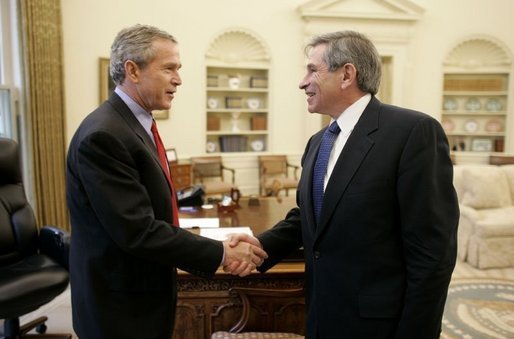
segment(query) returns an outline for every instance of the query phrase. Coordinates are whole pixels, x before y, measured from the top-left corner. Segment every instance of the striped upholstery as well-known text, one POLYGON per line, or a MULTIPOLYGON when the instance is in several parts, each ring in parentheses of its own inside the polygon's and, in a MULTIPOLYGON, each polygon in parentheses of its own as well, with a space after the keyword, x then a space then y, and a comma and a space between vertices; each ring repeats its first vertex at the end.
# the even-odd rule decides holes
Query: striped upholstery
POLYGON ((231 333, 224 331, 219 331, 212 334, 211 339, 268 339, 279 338, 298 339, 302 339, 305 337, 303 336, 292 333, 281 333, 259 332, 253 332, 235 333, 231 333))

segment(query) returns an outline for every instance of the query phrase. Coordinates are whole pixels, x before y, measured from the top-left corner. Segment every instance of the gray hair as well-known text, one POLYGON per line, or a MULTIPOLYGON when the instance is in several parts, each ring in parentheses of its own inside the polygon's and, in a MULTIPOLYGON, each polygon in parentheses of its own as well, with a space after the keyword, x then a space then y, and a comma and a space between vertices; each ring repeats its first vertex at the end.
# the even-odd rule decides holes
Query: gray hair
POLYGON ((376 94, 380 85, 381 75, 381 60, 377 50, 373 44, 367 37, 360 33, 353 31, 340 31, 320 35, 313 38, 306 47, 306 52, 318 45, 323 44, 328 45, 323 59, 328 66, 329 71, 332 72, 338 69, 347 63, 353 64, 357 71, 357 82, 359 89, 367 93, 376 94))
POLYGON ((139 67, 144 68, 155 56, 155 52, 152 47, 152 43, 156 40, 161 39, 165 39, 177 44, 177 40, 170 34, 153 26, 137 24, 133 26, 125 28, 118 33, 111 47, 110 66, 110 74, 115 84, 118 85, 122 84, 125 79, 125 72, 124 65, 127 60, 133 60, 139 67))

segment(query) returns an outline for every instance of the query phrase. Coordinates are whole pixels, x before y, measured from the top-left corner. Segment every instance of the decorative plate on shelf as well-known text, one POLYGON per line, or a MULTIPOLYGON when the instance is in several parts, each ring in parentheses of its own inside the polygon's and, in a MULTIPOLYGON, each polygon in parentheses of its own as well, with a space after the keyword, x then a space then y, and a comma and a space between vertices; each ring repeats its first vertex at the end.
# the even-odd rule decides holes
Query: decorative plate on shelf
POLYGON ((213 109, 219 108, 218 107, 218 99, 210 97, 209 99, 208 97, 207 104, 208 108, 213 109))
POLYGON ((216 143, 212 142, 213 141, 208 141, 206 144, 206 149, 207 153, 211 153, 215 152, 217 148, 216 143))
POLYGON ((252 109, 256 109, 260 108, 260 102, 259 98, 250 98, 248 99, 247 100, 247 104, 248 108, 252 109))
POLYGON ((443 128, 446 132, 450 132, 454 130, 455 126, 455 124, 452 119, 444 118, 441 123, 443 128))
POLYGON ((464 124, 464 130, 467 132, 476 132, 478 129, 478 125, 477 121, 473 119, 468 119, 464 124))
POLYGON ((445 98, 443 105, 443 109, 447 111, 454 111, 458 109, 458 103, 456 99, 452 98, 447 98, 446 100, 445 98))
POLYGON ((251 142, 251 146, 252 150, 257 152, 265 150, 264 149, 264 141, 260 139, 257 139, 251 142))
POLYGON ((465 105, 466 110, 469 111, 479 111, 481 108, 481 103, 479 99, 474 97, 469 99, 468 99, 465 105))
POLYGON ((485 126, 485 130, 489 132, 499 132, 503 131, 503 126, 500 120, 496 119, 491 119, 487 121, 485 126))
POLYGON ((486 110, 492 112, 496 112, 502 110, 502 104, 499 99, 494 98, 492 98, 488 100, 486 104, 486 110))

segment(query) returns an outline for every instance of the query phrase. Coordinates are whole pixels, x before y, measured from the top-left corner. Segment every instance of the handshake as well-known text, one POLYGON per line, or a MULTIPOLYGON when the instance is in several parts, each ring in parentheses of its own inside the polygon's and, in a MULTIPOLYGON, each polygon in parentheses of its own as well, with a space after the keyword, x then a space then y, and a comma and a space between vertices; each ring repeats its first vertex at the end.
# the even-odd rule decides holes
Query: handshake
POLYGON ((224 271, 242 277, 249 275, 257 267, 259 267, 268 256, 266 252, 263 249, 258 239, 248 234, 241 233, 239 234, 231 234, 227 240, 223 241, 224 253, 223 267, 224 271))

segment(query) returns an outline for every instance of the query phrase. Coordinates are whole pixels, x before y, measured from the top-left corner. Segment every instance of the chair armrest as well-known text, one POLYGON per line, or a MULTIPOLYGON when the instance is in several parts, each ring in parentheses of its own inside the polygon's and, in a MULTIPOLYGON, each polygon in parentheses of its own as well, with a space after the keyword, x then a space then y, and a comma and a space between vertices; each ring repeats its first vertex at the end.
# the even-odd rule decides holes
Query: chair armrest
POLYGON ((293 168, 294 170, 294 179, 297 180, 298 180, 298 176, 297 174, 299 167, 299 166, 291 164, 292 163, 287 162, 286 165, 287 168, 293 168))
POLYGON ((69 233, 57 227, 53 226, 45 226, 41 228, 39 236, 39 246, 40 252, 47 255, 56 261, 68 270, 69 266, 69 257, 70 235, 69 233))
POLYGON ((235 182, 235 169, 227 167, 223 165, 221 165, 221 169, 223 170, 227 170, 227 171, 231 172, 232 176, 232 183, 234 186, 235 182))
POLYGON ((481 217, 480 213, 475 209, 471 207, 461 204, 459 204, 459 207, 461 216, 464 216, 470 219, 470 220, 474 222, 475 222, 482 218, 481 217))

